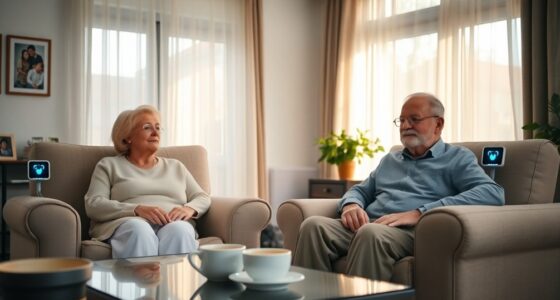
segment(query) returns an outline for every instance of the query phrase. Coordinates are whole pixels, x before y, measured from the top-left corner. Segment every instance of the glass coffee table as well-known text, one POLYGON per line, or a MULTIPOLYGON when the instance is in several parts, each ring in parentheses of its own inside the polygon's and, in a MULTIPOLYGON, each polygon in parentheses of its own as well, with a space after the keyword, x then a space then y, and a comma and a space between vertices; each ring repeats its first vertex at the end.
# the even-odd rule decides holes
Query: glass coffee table
POLYGON ((291 267, 290 272, 298 273, 306 276, 304 280, 284 285, 276 285, 265 291, 255 289, 238 282, 211 282, 192 268, 185 255, 147 257, 128 259, 95 261, 91 280, 87 284, 88 300, 105 299, 152 299, 156 300, 169 299, 263 299, 267 300, 284 299, 398 299, 406 299, 414 295, 414 288, 403 285, 334 273, 318 271, 299 267, 291 267))

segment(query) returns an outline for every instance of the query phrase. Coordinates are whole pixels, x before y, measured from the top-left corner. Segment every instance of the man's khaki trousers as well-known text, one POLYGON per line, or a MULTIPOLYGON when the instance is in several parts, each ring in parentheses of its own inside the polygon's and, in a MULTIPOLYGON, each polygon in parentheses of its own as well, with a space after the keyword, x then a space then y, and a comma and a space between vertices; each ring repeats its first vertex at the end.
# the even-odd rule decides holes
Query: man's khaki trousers
POLYGON ((413 254, 414 238, 414 227, 400 228, 372 223, 364 225, 355 233, 344 227, 340 219, 335 219, 319 216, 314 216, 305 220, 301 226, 294 259, 294 264, 303 267, 332 272, 334 262, 343 256, 347 256, 348 263, 346 273, 352 275, 387 281, 391 278, 394 263, 402 258, 413 254))

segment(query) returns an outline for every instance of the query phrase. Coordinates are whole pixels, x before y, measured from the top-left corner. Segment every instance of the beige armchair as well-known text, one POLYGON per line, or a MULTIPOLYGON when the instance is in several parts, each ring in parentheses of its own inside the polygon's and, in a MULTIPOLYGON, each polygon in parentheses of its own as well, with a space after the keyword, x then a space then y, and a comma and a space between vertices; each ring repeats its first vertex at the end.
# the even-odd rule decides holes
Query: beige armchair
MULTIPOLYGON (((414 257, 407 257, 395 263, 392 281, 415 286, 417 299, 435 300, 443 299, 560 299, 560 203, 553 203, 560 160, 556 146, 546 140, 527 140, 506 142, 472 142, 459 144, 470 149, 480 158, 484 146, 497 145, 506 146, 506 165, 495 170, 495 180, 505 188, 506 206, 451 206, 434 209, 424 214, 416 227, 414 257)), ((278 209, 277 218, 279 226, 283 233, 285 247, 295 250, 300 225, 306 217, 320 215, 337 218, 336 205, 339 199, 294 199, 283 203, 278 209)), ((345 270, 346 259, 342 258, 333 264, 337 273, 345 270)))
MULTIPOLYGON (((88 233, 89 221, 84 209, 84 196, 88 188, 93 170, 97 162, 103 157, 115 155, 113 147, 91 146, 51 143, 34 144, 29 158, 34 159, 50 160, 51 166, 51 179, 42 183, 42 197, 26 196, 14 197, 6 203, 3 214, 10 231, 10 250, 12 259, 34 257, 68 256, 89 258, 94 260, 111 258, 111 245, 98 241, 90 240, 88 233)), ((239 199, 232 198, 212 197, 212 203, 208 212, 197 221, 197 229, 200 235, 199 244, 216 243, 239 243, 251 247, 260 247, 260 231, 269 223, 271 212, 270 206, 262 200, 249 198, 239 199)), ((200 146, 180 146, 161 148, 158 155, 177 159, 183 162, 203 189, 210 194, 210 184, 206 149, 200 146)), ((29 187, 34 191, 34 184, 29 187)))

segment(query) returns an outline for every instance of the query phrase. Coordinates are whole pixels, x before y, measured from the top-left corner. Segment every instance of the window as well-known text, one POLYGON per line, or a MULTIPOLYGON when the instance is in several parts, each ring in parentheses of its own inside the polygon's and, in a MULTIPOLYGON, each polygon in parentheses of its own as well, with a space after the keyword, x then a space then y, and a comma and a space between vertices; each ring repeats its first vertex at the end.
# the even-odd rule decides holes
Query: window
POLYGON ((162 116, 163 133, 161 145, 203 145, 207 150, 213 194, 239 196, 256 196, 257 187, 256 172, 256 160, 249 150, 255 138, 250 133, 254 126, 249 116, 251 99, 247 95, 246 72, 245 9, 245 1, 201 0, 168 1, 126 0, 93 1, 90 24, 86 27, 85 50, 85 89, 81 92, 84 99, 80 131, 77 135, 86 137, 85 144, 109 145, 112 125, 118 114, 124 110, 131 109, 143 104, 150 104, 159 108, 162 116))
POLYGON ((153 94, 149 89, 150 85, 142 84, 147 75, 147 48, 146 34, 125 31, 105 30, 98 28, 93 28, 92 32, 91 63, 91 95, 92 99, 91 116, 92 125, 89 137, 94 144, 107 144, 110 140, 107 134, 112 126, 112 122, 107 122, 107 115, 111 116, 113 121, 122 110, 136 107, 142 104, 148 104, 157 105, 157 99, 151 99, 145 96, 153 94))
MULTIPOLYGON (((396 144, 400 144, 399 130, 391 129, 391 120, 399 116, 403 98, 413 92, 429 92, 438 96, 446 108, 446 121, 442 138, 447 142, 486 140, 514 140, 522 138, 521 91, 520 23, 518 10, 512 1, 500 0, 476 1, 448 1, 443 4, 436 0, 373 0, 365 2, 359 9, 354 32, 350 72, 352 80, 348 88, 349 99, 345 100, 349 109, 348 128, 368 128, 373 136, 380 137, 387 149, 396 144)), ((376 163, 371 161, 359 167, 358 174, 365 178, 376 163)))

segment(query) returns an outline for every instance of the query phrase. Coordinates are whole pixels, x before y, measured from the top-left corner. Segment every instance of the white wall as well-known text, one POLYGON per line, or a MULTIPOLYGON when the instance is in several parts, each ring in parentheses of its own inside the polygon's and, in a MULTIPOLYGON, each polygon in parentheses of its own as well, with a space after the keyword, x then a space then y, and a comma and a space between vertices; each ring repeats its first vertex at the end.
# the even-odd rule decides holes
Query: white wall
POLYGON ((266 140, 266 152, 268 165, 272 168, 276 167, 305 166, 316 168, 319 155, 315 142, 319 136, 320 116, 319 106, 322 87, 322 66, 324 38, 324 23, 327 1, 321 0, 263 0, 263 55, 266 140))
POLYGON ((15 1, 7 0, 0 0, 0 32, 2 36, 0 82, 1 89, 0 98, 0 132, 15 134, 18 154, 21 156, 25 142, 33 136, 54 137, 59 137, 61 141, 65 141, 67 134, 65 119, 65 113, 67 99, 65 85, 72 84, 71 77, 65 74, 66 64, 64 29, 65 0, 19 0, 15 1), (51 39, 51 48, 52 52, 51 61, 51 97, 22 96, 6 95, 6 35, 15 35, 51 39))

